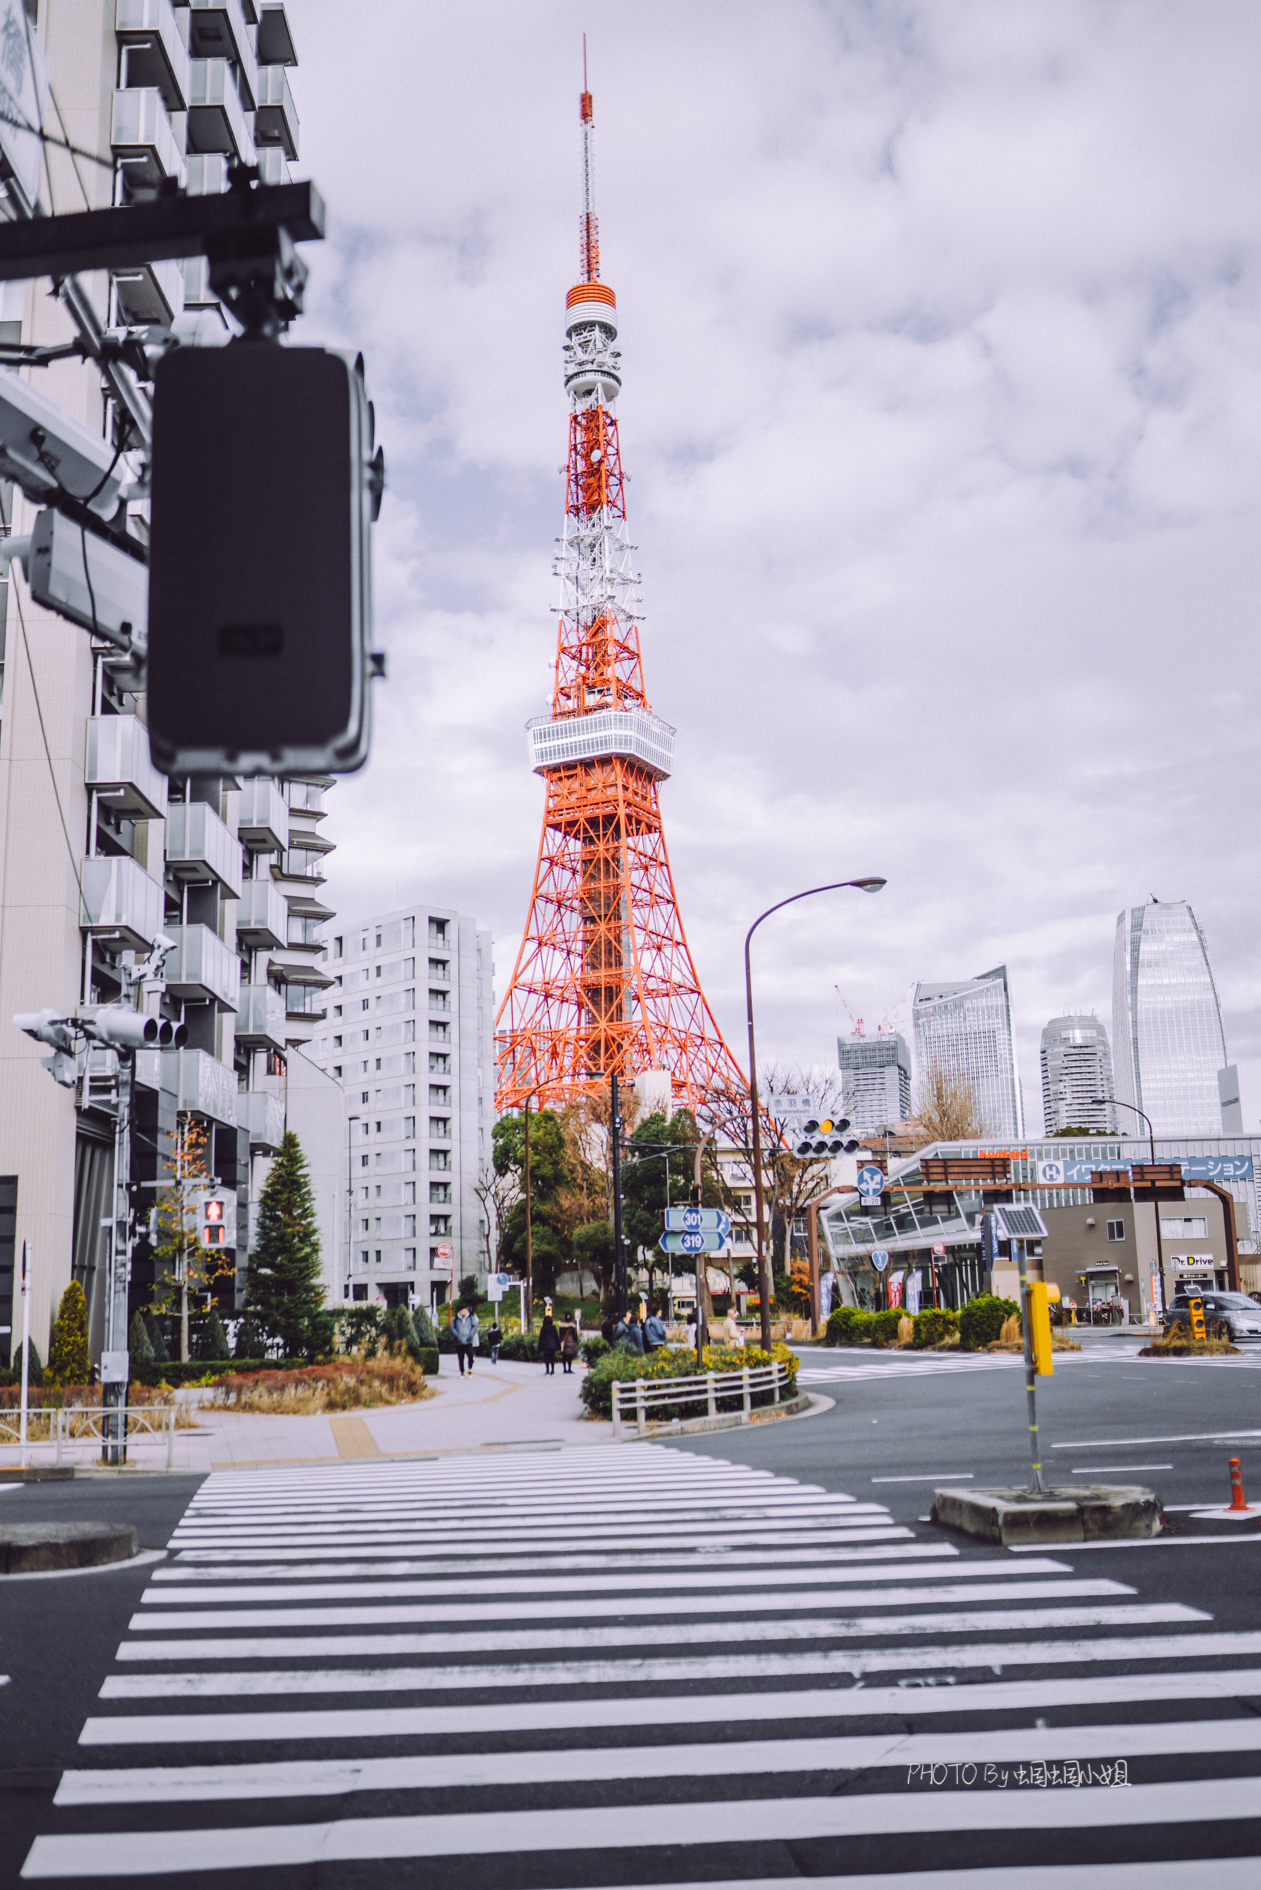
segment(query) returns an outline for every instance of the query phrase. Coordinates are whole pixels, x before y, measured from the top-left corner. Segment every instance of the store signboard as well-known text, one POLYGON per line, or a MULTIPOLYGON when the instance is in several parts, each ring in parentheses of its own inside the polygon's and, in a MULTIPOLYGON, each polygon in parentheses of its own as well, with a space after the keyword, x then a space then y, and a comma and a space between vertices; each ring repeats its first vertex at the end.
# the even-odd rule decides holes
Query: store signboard
MULTIPOLYGON (((1037 1162, 1037 1180, 1044 1185, 1070 1187, 1089 1186, 1092 1173, 1102 1171, 1129 1174, 1133 1161, 1145 1162, 1149 1157, 1144 1153, 1126 1161, 1111 1159, 1069 1159, 1037 1162)), ((1253 1159, 1251 1155, 1179 1158, 1183 1181, 1209 1180, 1224 1183, 1253 1180, 1253 1159)))

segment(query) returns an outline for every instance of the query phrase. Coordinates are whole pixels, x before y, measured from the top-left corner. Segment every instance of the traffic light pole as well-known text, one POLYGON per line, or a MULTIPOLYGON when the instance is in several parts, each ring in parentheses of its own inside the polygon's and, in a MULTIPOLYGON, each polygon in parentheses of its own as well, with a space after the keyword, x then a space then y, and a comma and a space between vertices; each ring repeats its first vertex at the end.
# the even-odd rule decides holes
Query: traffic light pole
MULTIPOLYGON (((114 1163, 114 1206, 109 1255, 109 1274, 107 1288, 104 1353, 113 1356, 110 1366, 115 1366, 120 1353, 125 1360, 128 1348, 127 1313, 131 1261, 130 1135, 134 1078, 134 1053, 119 1049, 118 1099, 115 1126, 114 1163)), ((102 1426, 102 1463, 119 1466, 126 1461, 126 1406, 129 1372, 124 1365, 120 1381, 115 1368, 102 1380, 102 1398, 104 1410, 115 1414, 104 1418, 102 1426)))

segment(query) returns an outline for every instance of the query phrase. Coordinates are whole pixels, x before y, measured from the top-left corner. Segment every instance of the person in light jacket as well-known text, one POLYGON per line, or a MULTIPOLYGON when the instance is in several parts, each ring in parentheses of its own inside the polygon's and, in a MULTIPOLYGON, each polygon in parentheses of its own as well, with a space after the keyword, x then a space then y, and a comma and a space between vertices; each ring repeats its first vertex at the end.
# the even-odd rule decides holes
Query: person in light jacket
POLYGON ((667 1330, 659 1311, 654 1309, 649 1314, 643 1325, 642 1330, 645 1352, 651 1354, 666 1344, 667 1338, 667 1330))
POLYGON ((456 1341, 460 1375, 464 1375, 466 1357, 469 1373, 473 1370, 474 1356, 479 1340, 479 1324, 474 1309, 465 1305, 460 1307, 453 1321, 452 1331, 456 1341))

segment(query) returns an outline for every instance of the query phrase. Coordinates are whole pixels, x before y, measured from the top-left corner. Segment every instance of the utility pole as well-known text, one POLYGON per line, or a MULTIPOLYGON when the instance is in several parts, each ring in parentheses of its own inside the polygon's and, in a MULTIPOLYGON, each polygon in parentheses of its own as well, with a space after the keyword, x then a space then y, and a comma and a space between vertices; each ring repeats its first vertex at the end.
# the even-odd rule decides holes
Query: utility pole
POLYGON ((131 1261, 131 1215, 130 1180, 131 1120, 134 1079, 134 1050, 116 1048, 118 1063, 118 1085, 114 1140, 114 1206, 109 1255, 102 1369, 102 1399, 104 1410, 114 1412, 102 1422, 102 1462, 118 1467, 126 1461, 126 1403, 129 1377, 127 1316, 131 1261))
POLYGON ((615 1071, 611 1078, 611 1110, 612 1166, 615 1258, 615 1284, 618 1317, 624 1318, 628 1309, 628 1286, 622 1227, 621 1152, 621 1126, 618 1079, 615 1071))

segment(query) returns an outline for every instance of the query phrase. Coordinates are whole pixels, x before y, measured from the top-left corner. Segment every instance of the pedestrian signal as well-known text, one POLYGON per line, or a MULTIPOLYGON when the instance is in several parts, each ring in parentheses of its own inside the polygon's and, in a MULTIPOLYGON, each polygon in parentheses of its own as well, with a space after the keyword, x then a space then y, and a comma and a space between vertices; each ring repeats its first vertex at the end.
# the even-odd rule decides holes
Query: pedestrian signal
POLYGON ((236 1244, 236 1198, 225 1191, 203 1191, 196 1198, 197 1232, 198 1246, 203 1249, 234 1249, 236 1244))
POLYGON ((846 1135, 850 1127, 849 1118, 838 1118, 809 1119, 803 1124, 801 1132, 794 1144, 794 1154, 798 1159, 817 1158, 830 1158, 855 1151, 859 1146, 858 1141, 846 1135))

